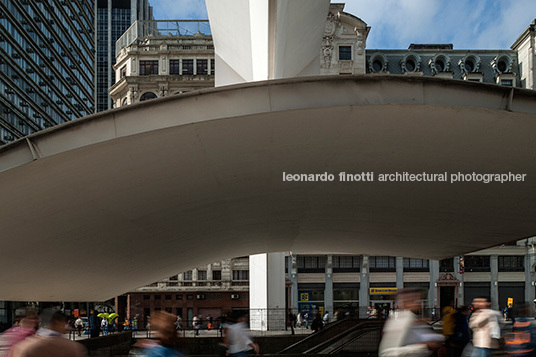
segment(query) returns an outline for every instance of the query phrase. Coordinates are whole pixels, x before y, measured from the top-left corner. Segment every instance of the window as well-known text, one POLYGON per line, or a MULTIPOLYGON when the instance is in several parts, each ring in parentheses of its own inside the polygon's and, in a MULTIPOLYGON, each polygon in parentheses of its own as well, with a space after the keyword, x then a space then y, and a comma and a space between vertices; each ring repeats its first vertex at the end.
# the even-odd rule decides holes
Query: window
POLYGON ((193 59, 186 59, 182 61, 182 74, 185 75, 193 75, 194 66, 193 61, 193 59))
POLYGON ((506 72, 508 68, 508 63, 504 60, 502 60, 498 62, 497 67, 498 71, 502 73, 506 72))
POLYGON ((197 280, 207 280, 207 271, 203 270, 200 270, 198 271, 197 280))
POLYGON ((449 258, 451 259, 446 259, 440 260, 439 265, 440 272, 454 272, 454 258, 449 258))
POLYGON ((404 267, 404 271, 428 271, 429 269, 429 261, 426 259, 422 259, 404 258, 403 263, 404 267))
POLYGON ((176 295, 176 300, 183 300, 183 296, 180 294, 181 295, 176 295))
POLYGON ((476 256, 466 256, 464 257, 464 261, 465 271, 468 272, 485 272, 490 271, 490 257, 488 256, 478 256, 474 255, 476 256))
POLYGON ((150 300, 150 295, 143 295, 143 300, 150 300))
POLYGON ((139 62, 140 72, 139 70, 140 75, 157 75, 158 73, 158 61, 141 61, 139 62))
POLYGON ((326 256, 297 256, 297 263, 298 273, 302 272, 313 273, 320 273, 325 271, 326 261, 326 256))
POLYGON ((192 294, 188 294, 187 296, 187 300, 193 300, 193 295, 192 294))
POLYGON ((218 281, 222 279, 222 277, 221 270, 214 270, 212 273, 212 279, 214 280, 218 280, 218 281))
POLYGON ((179 75, 180 73, 180 60, 170 60, 169 63, 170 68, 169 69, 169 73, 173 75, 179 75))
POLYGON ((339 46, 339 60, 350 60, 352 59, 351 46, 339 46))
POLYGON ((126 106, 128 104, 128 100, 126 96, 125 99, 124 97, 121 103, 121 106, 126 106))
POLYGON ((172 300, 172 295, 165 295, 165 300, 172 300))
POLYGON ((120 78, 122 78, 126 77, 126 65, 124 66, 120 69, 120 78))
POLYGON ((396 271, 396 260, 394 257, 382 256, 371 256, 370 258, 369 256, 369 261, 370 271, 396 271))
POLYGON ((192 271, 188 271, 184 273, 184 280, 192 280, 192 271))
POLYGON ((157 98, 156 94, 151 92, 146 92, 140 97, 140 101, 143 101, 157 98))
POLYGON ((208 60, 204 59, 198 59, 196 62, 197 74, 200 75, 204 75, 208 74, 208 60))
POLYGON ((499 256, 498 259, 498 270, 501 271, 524 271, 524 256, 499 256))
POLYGON ((437 72, 444 72, 446 67, 444 61, 441 59, 437 59, 435 62, 435 67, 437 72))
POLYGON ((333 256, 332 259, 333 272, 356 272, 360 271, 361 261, 361 256, 333 256))
POLYGON ((211 73, 209 74, 214 75, 215 69, 215 60, 213 59, 210 60, 211 66, 211 73))
POLYGON ((169 277, 169 280, 172 281, 177 281, 178 280, 178 276, 176 275, 169 277))
POLYGON ((383 67, 384 67, 383 63, 380 59, 376 59, 372 62, 372 66, 373 72, 378 72, 383 71, 383 67))
POLYGON ((161 295, 154 295, 154 299, 157 300, 161 300, 161 295))
POLYGON ((407 59, 405 63, 405 65, 406 71, 410 72, 414 72, 416 69, 416 65, 414 60, 412 59, 407 59))
POLYGON ((247 270, 233 270, 233 280, 249 280, 249 271, 247 270))
POLYGON ((513 80, 501 80, 501 85, 508 86, 513 86, 513 80))

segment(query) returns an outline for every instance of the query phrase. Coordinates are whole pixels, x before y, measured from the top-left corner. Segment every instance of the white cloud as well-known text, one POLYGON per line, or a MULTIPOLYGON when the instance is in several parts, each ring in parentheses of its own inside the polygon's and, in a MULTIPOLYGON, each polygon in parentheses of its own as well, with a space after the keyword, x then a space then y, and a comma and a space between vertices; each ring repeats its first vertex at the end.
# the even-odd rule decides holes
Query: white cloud
POLYGON ((522 31, 526 28, 536 15, 536 1, 532 0, 503 1, 497 0, 378 0, 374 1, 366 0, 347 0, 345 10, 351 13, 365 21, 372 28, 367 43, 367 48, 407 48, 410 43, 453 43, 455 48, 508 48, 522 31))

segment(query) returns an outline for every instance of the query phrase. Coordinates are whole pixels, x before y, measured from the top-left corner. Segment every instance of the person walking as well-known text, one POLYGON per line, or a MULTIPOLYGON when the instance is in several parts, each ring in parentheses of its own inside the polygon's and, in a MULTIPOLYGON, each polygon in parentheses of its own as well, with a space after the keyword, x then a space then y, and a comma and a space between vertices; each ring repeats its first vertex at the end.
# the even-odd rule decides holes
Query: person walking
POLYGON ((296 315, 295 316, 289 308, 287 318, 287 325, 289 325, 291 329, 291 335, 294 335, 295 333, 295 332, 294 328, 296 315))
POLYGON ((500 337, 500 329, 498 323, 497 313, 490 309, 490 304, 488 298, 475 298, 472 304, 475 309, 469 321, 469 326, 473 332, 473 350, 472 357, 487 357, 491 356, 493 350, 499 348, 498 340, 500 337))
POLYGON ((92 338, 99 337, 100 333, 100 324, 101 326, 100 318, 97 316, 99 311, 93 310, 88 320, 90 333, 90 337, 92 338))
POLYGON ((329 311, 326 311, 323 317, 323 319, 324 325, 328 324, 330 322, 330 318, 329 311))
POLYGON ((323 327, 324 326, 322 318, 320 313, 317 313, 315 316, 314 320, 312 321, 311 328, 313 332, 314 333, 320 331, 323 327))
POLYGON ((236 322, 226 326, 226 333, 224 336, 224 343, 229 355, 233 357, 247 357, 248 351, 253 350, 255 354, 259 354, 259 346, 251 339, 247 333, 247 327, 246 323, 247 319, 247 315, 243 312, 238 312, 236 316, 236 322))
POLYGON ((200 329, 199 323, 199 319, 197 315, 194 315, 192 321, 192 325, 195 331, 195 336, 198 336, 199 334, 199 327, 200 329))
POLYGON ((144 356, 151 357, 180 357, 184 356, 184 342, 178 337, 175 323, 177 318, 173 315, 166 312, 156 311, 151 314, 151 327, 155 334, 155 339, 147 340, 139 340, 134 346, 143 348, 145 353, 144 356))
POLYGON ((394 318, 389 318, 385 324, 382 337, 379 348, 379 356, 384 357, 407 356, 422 357, 429 356, 440 349, 444 340, 444 336, 435 333, 429 325, 420 321, 417 317, 421 311, 421 301, 423 297, 423 291, 419 289, 415 289, 407 288, 400 291, 397 297, 396 305, 399 309, 394 318))
POLYGON ((80 337, 83 329, 84 325, 83 321, 80 316, 79 316, 75 322, 75 324, 74 324, 77 331, 79 337, 80 337))
POLYGON ((40 314, 41 327, 34 336, 29 337, 15 345, 10 353, 11 357, 82 357, 87 356, 87 352, 84 346, 79 343, 64 338, 62 335, 68 332, 66 326, 68 321, 67 316, 58 310, 50 309, 46 309, 40 314))

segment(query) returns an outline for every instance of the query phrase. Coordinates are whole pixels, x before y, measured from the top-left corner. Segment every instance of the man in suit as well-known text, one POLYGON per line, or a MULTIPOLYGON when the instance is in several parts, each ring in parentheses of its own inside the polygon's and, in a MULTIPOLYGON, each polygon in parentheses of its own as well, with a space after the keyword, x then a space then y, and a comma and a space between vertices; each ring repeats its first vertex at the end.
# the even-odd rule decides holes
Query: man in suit
POLYGON ((85 357, 87 354, 85 347, 78 343, 62 337, 67 331, 67 317, 61 311, 53 309, 46 309, 40 314, 41 326, 34 336, 29 337, 15 345, 11 351, 10 356, 15 357, 85 357))

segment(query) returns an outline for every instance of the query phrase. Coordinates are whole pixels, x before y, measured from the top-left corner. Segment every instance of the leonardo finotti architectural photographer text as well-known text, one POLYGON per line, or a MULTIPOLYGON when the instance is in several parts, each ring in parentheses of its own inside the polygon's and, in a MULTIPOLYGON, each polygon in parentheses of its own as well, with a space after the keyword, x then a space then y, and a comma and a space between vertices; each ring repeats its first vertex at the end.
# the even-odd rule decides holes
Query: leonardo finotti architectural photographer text
POLYGON ((313 174, 305 174, 289 173, 283 172, 283 181, 286 182, 383 182, 441 182, 458 183, 469 182, 490 183, 494 182, 498 183, 519 182, 524 182, 527 174, 519 174, 510 172, 506 173, 466 173, 458 172, 449 174, 448 172, 440 173, 428 173, 424 172, 420 173, 398 172, 390 173, 382 173, 368 172, 354 173, 340 172, 336 174, 326 172, 313 174))

